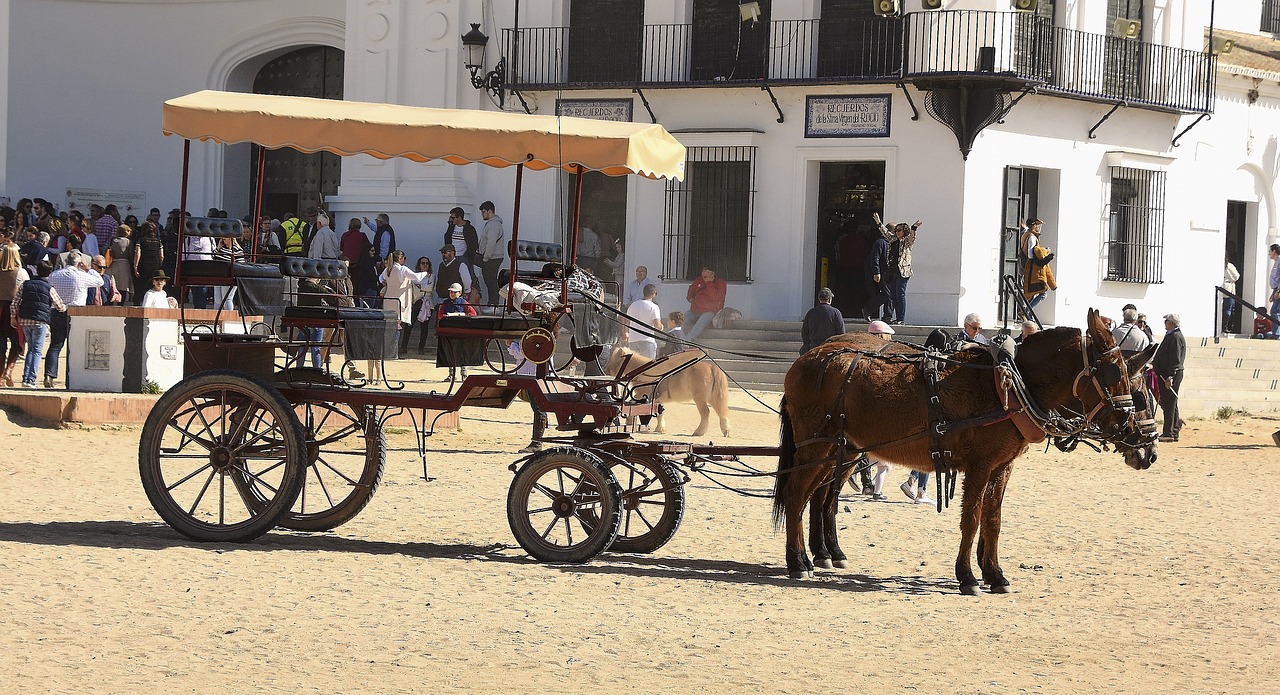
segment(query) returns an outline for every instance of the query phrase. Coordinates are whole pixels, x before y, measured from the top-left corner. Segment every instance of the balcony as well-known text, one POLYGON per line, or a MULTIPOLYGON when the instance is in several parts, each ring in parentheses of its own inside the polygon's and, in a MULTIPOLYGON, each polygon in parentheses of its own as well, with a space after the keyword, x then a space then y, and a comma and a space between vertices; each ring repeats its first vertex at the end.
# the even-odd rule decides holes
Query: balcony
POLYGON ((1215 58, 1206 53, 1056 27, 1029 13, 972 11, 913 12, 899 18, 859 20, 775 20, 738 34, 736 42, 685 23, 606 28, 599 31, 561 27, 506 29, 502 37, 510 65, 509 86, 526 91, 567 89, 785 86, 912 82, 923 88, 948 79, 997 80, 1010 89, 1031 88, 1072 97, 1185 113, 1211 112, 1216 78, 1215 58))

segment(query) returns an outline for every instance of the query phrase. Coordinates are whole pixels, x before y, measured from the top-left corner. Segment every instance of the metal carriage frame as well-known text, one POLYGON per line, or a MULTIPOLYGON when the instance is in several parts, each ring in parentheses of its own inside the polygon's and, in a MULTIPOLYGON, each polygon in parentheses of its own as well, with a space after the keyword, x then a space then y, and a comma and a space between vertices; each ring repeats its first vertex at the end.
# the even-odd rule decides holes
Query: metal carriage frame
MULTIPOLYGON (((520 269, 520 201, 524 170, 560 169, 657 178, 682 177, 686 151, 662 126, 550 117, 206 91, 165 102, 163 132, 184 137, 179 249, 186 235, 229 236, 215 221, 186 217, 191 139, 255 144, 261 174, 266 149, 289 147, 300 151, 516 167, 506 301, 478 320, 452 320, 437 329, 439 338, 475 341, 518 340, 535 374, 503 361, 492 373, 471 374, 444 393, 411 391, 385 377, 385 353, 378 359, 380 388, 321 369, 300 367, 288 360, 278 369, 277 357, 317 347, 317 341, 280 338, 277 328, 328 329, 327 349, 337 347, 337 335, 354 324, 395 326, 393 316, 338 308, 307 311, 284 308, 279 319, 245 324, 238 335, 180 323, 189 361, 186 377, 160 398, 144 426, 139 447, 140 476, 150 501, 161 517, 179 532, 198 541, 250 541, 277 526, 300 531, 327 531, 355 517, 369 501, 383 476, 386 452, 385 425, 392 415, 410 413, 426 475, 427 442, 440 415, 469 407, 508 408, 522 391, 538 410, 556 418, 557 435, 538 437, 546 448, 515 461, 507 503, 508 522, 516 539, 531 556, 542 561, 585 562, 605 550, 652 552, 672 538, 683 516, 688 469, 742 455, 777 456, 777 447, 731 447, 633 439, 630 421, 646 422, 657 413, 656 386, 705 357, 701 350, 688 350, 611 377, 569 377, 552 365, 555 337, 563 319, 573 320, 570 287, 576 264, 582 176, 574 193, 571 247, 562 256, 557 304, 549 308, 517 303, 517 280, 549 278, 520 269)), ((333 263, 279 259, 280 273, 258 255, 256 230, 250 255, 239 267, 178 263, 174 286, 239 286, 245 276, 284 286, 301 277, 341 277, 346 270, 333 263)), ((602 346, 581 347, 571 340, 573 360, 597 360, 602 346)), ((253 220, 260 219, 262 191, 260 175, 253 220)))

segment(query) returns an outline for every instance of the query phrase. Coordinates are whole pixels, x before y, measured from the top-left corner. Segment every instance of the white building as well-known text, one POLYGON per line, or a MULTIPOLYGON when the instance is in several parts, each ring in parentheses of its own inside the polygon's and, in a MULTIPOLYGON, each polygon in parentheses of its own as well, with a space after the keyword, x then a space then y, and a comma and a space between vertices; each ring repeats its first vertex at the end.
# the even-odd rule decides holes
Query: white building
MULTIPOLYGON (((1280 8, 1273 0, 1216 2, 1214 36, 1235 39, 1237 50, 1215 58, 1206 51, 1213 2, 1184 0, 901 0, 899 17, 875 17, 873 0, 760 0, 741 9, 737 0, 524 0, 510 0, 416 1, 268 0, 0 0, 0 88, 8 98, 0 116, 0 197, 45 197, 59 204, 114 194, 166 210, 178 204, 182 142, 160 135, 160 102, 198 89, 252 90, 460 108, 498 108, 496 97, 472 87, 459 40, 473 22, 489 37, 485 72, 502 63, 506 110, 557 111, 660 122, 691 149, 684 183, 586 176, 586 223, 606 236, 626 238, 628 267, 641 263, 665 279, 659 301, 678 309, 688 279, 707 263, 730 280, 729 301, 749 318, 796 320, 811 305, 817 287, 830 284, 853 316, 858 274, 843 267, 858 251, 839 237, 866 227, 874 210, 891 221, 923 220, 907 295, 910 322, 954 325, 970 310, 994 320, 1002 310, 1000 276, 1011 272, 1017 219, 1042 217, 1060 286, 1038 310, 1049 323, 1079 324, 1091 305, 1114 317, 1129 300, 1154 317, 1180 311, 1188 334, 1210 334, 1225 255, 1241 269, 1240 295, 1258 305, 1265 299, 1266 247, 1276 240, 1275 178, 1279 164, 1280 8), (974 137, 966 159, 959 142, 974 137)), ((514 170, 282 154, 271 157, 265 179, 269 213, 307 206, 324 193, 341 229, 348 215, 388 212, 407 253, 436 256, 448 209, 459 204, 477 219, 478 203, 490 198, 510 223, 514 170)), ((238 216, 249 213, 253 173, 249 146, 195 145, 188 209, 223 208, 238 216)), ((521 228, 527 238, 561 238, 570 176, 541 172, 526 176, 521 228)))

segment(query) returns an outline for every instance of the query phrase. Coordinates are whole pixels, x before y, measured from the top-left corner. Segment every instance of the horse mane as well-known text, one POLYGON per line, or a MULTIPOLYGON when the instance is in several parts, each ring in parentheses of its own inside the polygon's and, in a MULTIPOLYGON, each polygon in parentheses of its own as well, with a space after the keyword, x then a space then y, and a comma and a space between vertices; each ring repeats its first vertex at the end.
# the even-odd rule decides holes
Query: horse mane
POLYGON ((1083 332, 1077 328, 1060 326, 1035 333, 1025 338, 1017 351, 1015 362, 1028 389, 1042 409, 1055 409, 1061 407, 1072 399, 1073 378, 1083 366, 1082 346, 1083 332))

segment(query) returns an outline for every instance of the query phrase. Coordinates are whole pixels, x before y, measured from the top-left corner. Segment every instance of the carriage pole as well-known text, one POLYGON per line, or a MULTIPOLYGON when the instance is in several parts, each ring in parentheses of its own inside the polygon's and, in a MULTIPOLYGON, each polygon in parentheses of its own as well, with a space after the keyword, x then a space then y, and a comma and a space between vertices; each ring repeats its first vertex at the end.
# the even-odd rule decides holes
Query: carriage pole
POLYGON ((189 169, 191 145, 190 139, 184 139, 183 164, 181 183, 179 217, 176 223, 178 237, 177 242, 174 277, 173 281, 178 294, 179 306, 183 311, 183 323, 185 329, 185 298, 186 290, 185 283, 178 282, 182 275, 182 269, 183 249, 185 241, 185 221, 187 214, 187 202, 189 179, 189 169))
POLYGON ((262 215, 262 205, 264 186, 265 159, 266 147, 257 144, 258 156, 256 190, 251 224, 253 228, 252 233, 253 240, 252 245, 252 257, 255 262, 260 262, 258 258, 258 251, 260 231, 259 226, 262 215))
POLYGON ((581 208, 581 200, 583 183, 584 167, 580 164, 574 164, 574 170, 576 177, 575 190, 572 217, 572 223, 569 256, 566 260, 566 268, 562 273, 562 286, 561 303, 567 306, 569 302, 568 287, 568 275, 567 266, 572 265, 576 267, 581 208))

